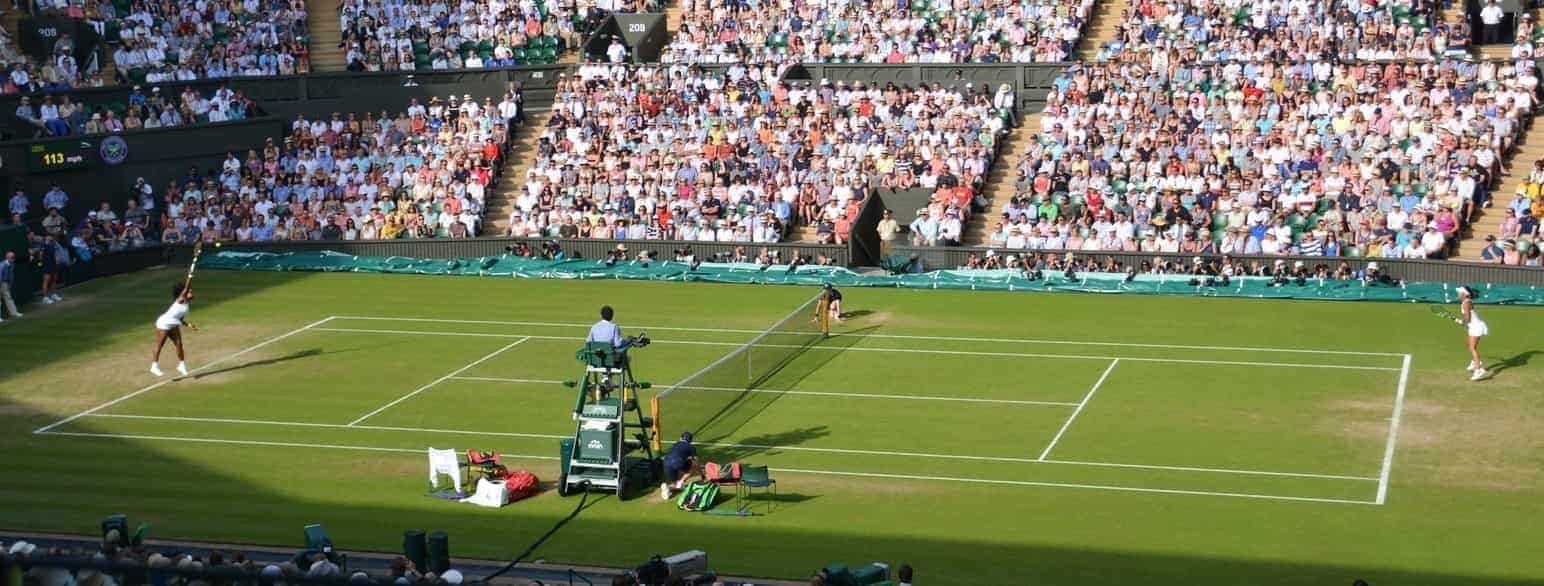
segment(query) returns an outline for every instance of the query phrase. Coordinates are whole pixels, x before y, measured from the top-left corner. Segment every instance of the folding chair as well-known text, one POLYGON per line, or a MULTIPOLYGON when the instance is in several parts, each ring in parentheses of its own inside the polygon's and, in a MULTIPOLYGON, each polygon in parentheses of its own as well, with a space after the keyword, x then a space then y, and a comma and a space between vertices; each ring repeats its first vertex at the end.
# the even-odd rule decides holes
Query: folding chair
POLYGON ((455 450, 451 449, 437 449, 430 447, 428 451, 429 463, 429 474, 432 490, 439 490, 440 482, 440 475, 447 475, 451 477, 455 491, 461 494, 466 470, 468 466, 461 462, 455 450))
POLYGON ((304 527, 305 549, 298 553, 292 561, 303 570, 308 570, 311 563, 311 558, 314 554, 321 553, 330 561, 338 565, 343 572, 348 572, 347 555, 335 552, 333 544, 324 527, 319 524, 311 524, 304 527))
MULTIPOLYGON (((740 510, 751 510, 750 499, 756 488, 769 489, 774 500, 777 496, 776 481, 771 476, 767 466, 743 466, 741 478, 737 486, 737 497, 740 501, 740 510)), ((766 511, 768 515, 772 509, 772 500, 768 500, 766 511)))
POLYGON ((475 489, 477 478, 486 478, 490 480, 498 480, 507 473, 507 468, 503 465, 501 456, 495 452, 486 452, 468 449, 466 453, 468 473, 467 477, 468 487, 475 489))

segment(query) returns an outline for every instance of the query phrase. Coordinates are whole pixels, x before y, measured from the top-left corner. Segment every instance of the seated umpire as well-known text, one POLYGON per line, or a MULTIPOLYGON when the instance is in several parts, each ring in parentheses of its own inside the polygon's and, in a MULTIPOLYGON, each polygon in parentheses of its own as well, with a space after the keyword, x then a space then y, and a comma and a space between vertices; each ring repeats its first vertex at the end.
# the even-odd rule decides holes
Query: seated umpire
POLYGON ((697 467, 697 452, 692 444, 693 436, 691 432, 683 432, 678 442, 674 443, 666 454, 663 466, 666 481, 661 484, 661 497, 667 501, 671 496, 671 491, 681 489, 687 476, 694 475, 702 476, 697 467))
POLYGON ((601 319, 592 326, 585 342, 610 342, 613 348, 619 351, 625 350, 635 342, 636 338, 623 338, 620 327, 613 323, 614 311, 610 306, 603 306, 600 310, 601 319))

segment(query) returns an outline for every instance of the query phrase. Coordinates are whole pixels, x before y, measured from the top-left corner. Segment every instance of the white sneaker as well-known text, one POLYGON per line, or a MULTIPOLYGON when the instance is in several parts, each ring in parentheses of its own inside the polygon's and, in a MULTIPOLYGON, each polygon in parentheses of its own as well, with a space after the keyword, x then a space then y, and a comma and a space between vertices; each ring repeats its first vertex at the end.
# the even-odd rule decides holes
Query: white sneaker
POLYGON ((150 372, 155 376, 159 377, 164 376, 164 373, 159 366, 158 363, 153 363, 150 367, 150 372))
POLYGON ((55 302, 52 297, 44 297, 42 301, 43 304, 48 305, 52 304, 55 302))
POLYGON ((180 375, 184 376, 188 376, 188 370, 184 362, 179 362, 176 369, 180 375))
POLYGON ((24 314, 20 313, 14 313, 13 316, 13 318, 20 318, 24 316, 24 314))
POLYGON ((62 301, 62 297, 57 294, 55 294, 51 296, 52 300, 57 303, 58 302, 62 301))
POLYGON ((670 491, 669 487, 667 483, 662 483, 660 487, 660 492, 662 500, 669 500, 670 496, 670 491))
POLYGON ((1466 371, 1473 371, 1476 369, 1476 365, 1472 362, 1466 366, 1466 371))
POLYGON ((1471 377, 1471 381, 1477 381, 1484 377, 1488 373, 1482 368, 1476 368, 1471 377))

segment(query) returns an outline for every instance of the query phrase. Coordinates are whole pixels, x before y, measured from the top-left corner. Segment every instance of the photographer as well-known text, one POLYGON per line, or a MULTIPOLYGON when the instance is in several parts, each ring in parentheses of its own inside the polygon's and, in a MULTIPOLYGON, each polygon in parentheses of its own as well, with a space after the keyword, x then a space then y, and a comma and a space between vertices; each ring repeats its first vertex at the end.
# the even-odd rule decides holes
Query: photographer
POLYGON ((625 244, 619 243, 611 250, 607 252, 605 262, 607 266, 612 266, 618 263, 624 263, 628 261, 628 250, 625 244))
POLYGON ((551 240, 543 246, 541 257, 545 260, 564 260, 565 256, 559 241, 557 240, 551 240))

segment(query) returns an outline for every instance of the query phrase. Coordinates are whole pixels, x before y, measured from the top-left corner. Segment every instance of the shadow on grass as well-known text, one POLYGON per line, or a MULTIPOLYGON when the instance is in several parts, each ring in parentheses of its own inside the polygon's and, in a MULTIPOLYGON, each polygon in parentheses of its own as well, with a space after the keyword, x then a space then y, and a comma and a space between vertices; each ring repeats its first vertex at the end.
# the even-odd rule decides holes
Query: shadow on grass
POLYGON ((859 309, 852 311, 843 313, 842 316, 845 319, 852 319, 865 317, 874 313, 872 310, 866 309, 859 309))
POLYGON ((784 451, 776 448, 780 446, 795 446, 811 440, 829 436, 831 432, 827 426, 822 425, 781 432, 736 438, 732 445, 704 445, 705 451, 711 454, 713 460, 725 463, 732 462, 743 462, 751 457, 775 455, 784 451))
MULTIPOLYGON (((793 348, 789 345, 753 348, 747 358, 751 372, 757 372, 756 364, 774 364, 747 386, 749 390, 741 391, 693 430, 697 441, 703 443, 748 443, 728 440, 748 423, 762 413, 808 376, 819 371, 847 349, 858 344, 880 326, 871 326, 816 341, 808 346, 793 348)), ((721 384, 710 386, 729 387, 733 385, 721 384)), ((743 382, 734 387, 747 388, 743 382)), ((716 456, 716 451, 709 450, 710 455, 716 456)), ((716 394, 723 391, 709 391, 716 394)))
MULTIPOLYGON (((321 522, 340 549, 397 553, 407 528, 448 531, 458 567, 482 569, 466 559, 504 559, 533 543, 578 504, 573 498, 560 498, 551 492, 495 510, 448 502, 425 505, 314 497, 358 483, 357 477, 313 484, 309 492, 281 489, 186 456, 188 443, 116 438, 20 434, 5 438, 0 464, 29 472, 1 479, 8 503, 0 511, 0 524, 9 530, 95 533, 106 514, 128 513, 131 523, 151 522, 157 539, 259 544, 300 550, 303 525, 321 522), (80 454, 92 454, 92 474, 80 474, 80 454)), ((892 532, 857 535, 843 527, 851 517, 839 515, 796 525, 695 521, 683 513, 649 514, 649 507, 674 506, 649 499, 621 502, 605 494, 592 494, 581 513, 532 556, 543 563, 517 567, 549 572, 566 564, 633 566, 656 554, 701 549, 710 553, 715 569, 730 575, 804 576, 835 560, 850 564, 874 561, 913 564, 933 584, 1137 584, 1146 586, 1350 584, 1359 577, 1375 585, 1469 586, 1537 585, 1536 579, 1411 572, 1384 568, 1226 557, 1202 550, 1183 555, 1070 547, 1026 539, 1011 543, 971 532, 969 522, 942 533, 930 525, 909 525, 892 532)), ((422 455, 243 445, 238 453, 252 466, 271 467, 283 462, 319 469, 368 459, 383 468, 421 464, 422 455)), ((778 520, 785 506, 821 500, 823 496, 780 491, 776 496, 759 491, 750 501, 758 519, 767 503, 773 504, 769 520, 778 520)), ((385 474, 370 481, 376 490, 421 492, 423 477, 385 474)), ((49 418, 0 401, 0 413, 38 420, 49 418)), ((78 422, 76 431, 109 433, 113 430, 78 422)), ((975 487, 960 487, 959 499, 980 499, 975 487)), ((1045 490, 1032 492, 1042 498, 1067 498, 1070 493, 1045 490)), ((1218 517, 1215 522, 1247 526, 1253 520, 1218 517)), ((1180 497, 1131 497, 1156 503, 1180 497)), ((779 487, 791 488, 796 479, 784 476, 779 487)), ((902 493, 885 493, 875 498, 908 498, 902 493)))
POLYGON ((272 358, 251 361, 202 372, 191 376, 194 380, 230 372, 282 363, 321 355, 325 353, 338 353, 336 352, 324 352, 319 348, 311 348, 286 355, 272 358))
POLYGON ((1492 378, 1500 373, 1510 369, 1526 366, 1532 358, 1544 352, 1540 350, 1530 350, 1515 355, 1502 361, 1491 367, 1490 374, 1488 378, 1492 378))

